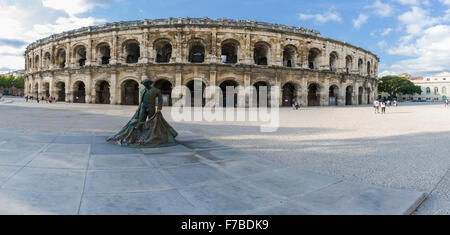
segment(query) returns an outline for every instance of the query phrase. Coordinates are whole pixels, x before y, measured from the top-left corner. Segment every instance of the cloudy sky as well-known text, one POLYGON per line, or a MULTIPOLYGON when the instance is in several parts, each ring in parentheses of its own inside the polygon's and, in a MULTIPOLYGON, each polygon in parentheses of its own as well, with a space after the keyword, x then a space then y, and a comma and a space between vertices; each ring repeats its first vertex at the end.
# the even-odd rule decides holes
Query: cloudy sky
POLYGON ((72 0, 68 1, 56 0, 0 0, 0 72, 24 68, 23 53, 27 44, 49 35, 80 27, 117 21, 173 17, 198 17, 248 19, 311 28, 320 31, 323 36, 347 42, 367 49, 378 55, 381 60, 379 71, 381 75, 407 72, 416 75, 432 74, 443 71, 450 71, 450 0, 363 0, 359 1, 349 0, 226 0, 72 0))

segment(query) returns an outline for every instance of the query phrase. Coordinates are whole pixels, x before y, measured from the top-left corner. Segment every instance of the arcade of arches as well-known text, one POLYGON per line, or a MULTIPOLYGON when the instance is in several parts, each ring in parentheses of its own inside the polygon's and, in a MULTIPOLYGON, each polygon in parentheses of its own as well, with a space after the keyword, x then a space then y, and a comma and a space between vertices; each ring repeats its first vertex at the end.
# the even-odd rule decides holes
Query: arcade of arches
MULTIPOLYGON (((139 105, 140 91, 143 87, 139 83, 139 79, 133 78, 120 79, 119 85, 114 86, 109 79, 100 79, 93 82, 89 82, 85 80, 77 80, 68 86, 65 81, 60 80, 54 83, 50 82, 37 83, 27 86, 30 96, 47 98, 51 96, 55 97, 57 101, 64 102, 83 103, 106 104, 139 105)), ((301 106, 327 106, 350 105, 362 105, 372 103, 375 96, 373 91, 377 89, 367 84, 346 84, 335 83, 323 84, 319 82, 311 82, 305 85, 304 83, 296 81, 284 82, 280 88, 280 106, 290 107, 293 101, 297 100, 301 106)), ((235 78, 229 79, 223 79, 218 85, 222 92, 222 96, 219 101, 225 106, 237 106, 238 101, 237 88, 244 85, 235 78), (234 92, 233 96, 234 100, 227 99, 227 93, 234 92)), ((271 87, 267 81, 257 81, 252 84, 258 93, 253 105, 259 106, 270 105, 271 99, 271 87), (268 91, 267 101, 260 102, 260 91, 268 91)), ((163 101, 164 106, 171 106, 176 102, 172 98, 172 91, 174 87, 172 79, 161 78, 154 81, 154 86, 160 89, 162 93, 163 101)), ((202 98, 202 107, 209 101, 205 99, 206 79, 204 79, 201 87, 194 87, 194 80, 184 83, 191 93, 191 105, 193 105, 195 92, 198 92, 202 98)))

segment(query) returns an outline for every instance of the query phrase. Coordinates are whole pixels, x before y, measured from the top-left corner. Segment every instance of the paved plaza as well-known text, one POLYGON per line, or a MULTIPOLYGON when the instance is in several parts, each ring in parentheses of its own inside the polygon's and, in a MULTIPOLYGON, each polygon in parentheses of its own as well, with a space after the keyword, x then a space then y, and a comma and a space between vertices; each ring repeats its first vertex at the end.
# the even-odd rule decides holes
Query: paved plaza
POLYGON ((389 108, 386 115, 375 115, 370 107, 339 107, 305 108, 298 111, 283 108, 280 112, 281 128, 275 133, 260 133, 259 123, 219 122, 172 122, 169 108, 162 112, 180 134, 178 146, 158 149, 124 148, 105 143, 105 138, 121 128, 135 111, 137 107, 81 104, 47 104, 25 103, 22 99, 8 98, 11 102, 0 103, 0 214, 410 214, 419 206, 415 214, 450 214, 450 162, 448 141, 450 137, 450 109, 444 109, 443 105, 402 105, 397 108, 389 108))

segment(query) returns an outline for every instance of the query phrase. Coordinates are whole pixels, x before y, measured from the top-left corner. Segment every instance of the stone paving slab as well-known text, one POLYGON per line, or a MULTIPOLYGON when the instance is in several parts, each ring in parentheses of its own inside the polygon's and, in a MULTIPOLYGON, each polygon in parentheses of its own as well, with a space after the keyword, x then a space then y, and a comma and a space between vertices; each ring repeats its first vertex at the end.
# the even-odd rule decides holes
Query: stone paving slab
MULTIPOLYGON (((411 213, 423 200, 422 193, 350 183, 337 178, 311 172, 266 160, 239 150, 220 145, 190 133, 176 146, 164 148, 128 148, 105 143, 106 133, 68 133, 49 133, 53 138, 40 138, 44 142, 18 143, 9 140, 0 145, 0 214, 153 214, 157 215, 172 214, 403 214, 411 213)), ((26 131, 15 135, 26 135, 26 131)))
POLYGON ((65 192, 37 192, 23 191, 0 189, 0 215, 77 215, 82 195, 81 193, 65 192))
POLYGON ((33 159, 27 166, 31 167, 40 168, 46 168, 67 169, 87 169, 89 160, 89 154, 71 153, 70 152, 66 153, 62 153, 44 152, 45 153, 40 153, 36 155, 33 159))

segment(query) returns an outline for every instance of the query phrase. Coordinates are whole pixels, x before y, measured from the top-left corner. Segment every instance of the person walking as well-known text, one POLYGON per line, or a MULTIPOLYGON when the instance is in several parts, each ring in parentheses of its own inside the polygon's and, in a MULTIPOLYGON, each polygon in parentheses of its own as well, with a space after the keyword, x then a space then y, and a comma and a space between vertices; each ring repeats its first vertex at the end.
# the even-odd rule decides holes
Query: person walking
POLYGON ((296 110, 295 101, 295 99, 292 99, 292 106, 293 110, 296 110))
POLYGON ((384 102, 381 102, 381 106, 380 104, 381 108, 381 112, 382 114, 386 114, 386 102, 382 101, 384 102))
POLYGON ((300 107, 300 105, 298 101, 299 100, 295 100, 295 106, 297 111, 300 107))
POLYGON ((449 106, 449 101, 450 100, 446 99, 445 104, 445 108, 448 108, 449 106))
POLYGON ((25 98, 27 103, 28 103, 29 97, 27 95, 25 98))
POLYGON ((39 97, 37 97, 37 103, 39 103, 39 97))
POLYGON ((379 111, 379 101, 378 100, 374 100, 374 112, 376 115, 379 111))

